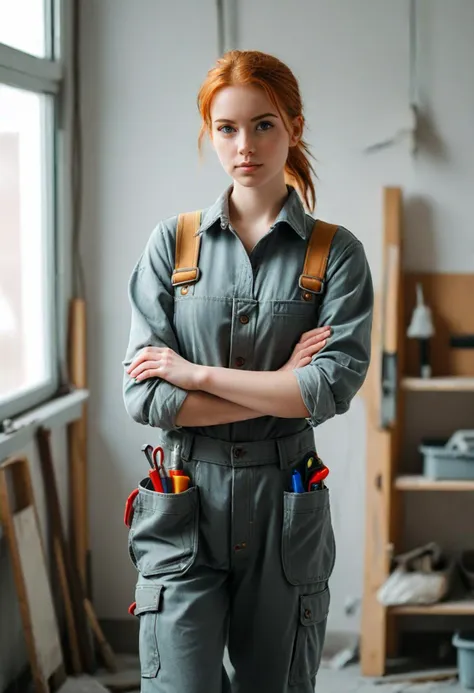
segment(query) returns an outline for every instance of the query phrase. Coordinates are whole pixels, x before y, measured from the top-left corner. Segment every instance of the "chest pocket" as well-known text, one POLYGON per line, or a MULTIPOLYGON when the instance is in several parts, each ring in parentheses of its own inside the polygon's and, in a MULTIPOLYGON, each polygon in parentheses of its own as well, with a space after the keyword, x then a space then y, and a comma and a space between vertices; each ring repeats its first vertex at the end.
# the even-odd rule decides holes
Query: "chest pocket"
POLYGON ((289 321, 296 319, 311 320, 314 322, 317 318, 320 300, 312 302, 307 302, 300 300, 276 300, 272 302, 272 317, 276 319, 286 319, 289 321))
POLYGON ((272 340, 278 345, 278 349, 285 361, 293 349, 300 339, 303 333, 310 331, 318 326, 318 319, 320 300, 319 295, 315 301, 307 302, 300 300, 278 300, 272 301, 272 319, 271 324, 272 340))

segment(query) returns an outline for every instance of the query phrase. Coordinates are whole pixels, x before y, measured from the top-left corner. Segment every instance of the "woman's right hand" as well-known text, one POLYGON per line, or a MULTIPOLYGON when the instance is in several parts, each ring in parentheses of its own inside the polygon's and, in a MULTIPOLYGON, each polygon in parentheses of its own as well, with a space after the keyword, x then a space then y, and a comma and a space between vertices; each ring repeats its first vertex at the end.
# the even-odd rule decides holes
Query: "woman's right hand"
POLYGON ((287 363, 279 369, 280 371, 304 367, 310 363, 313 356, 320 351, 326 344, 331 332, 330 327, 319 327, 308 332, 304 333, 295 347, 291 356, 287 363))

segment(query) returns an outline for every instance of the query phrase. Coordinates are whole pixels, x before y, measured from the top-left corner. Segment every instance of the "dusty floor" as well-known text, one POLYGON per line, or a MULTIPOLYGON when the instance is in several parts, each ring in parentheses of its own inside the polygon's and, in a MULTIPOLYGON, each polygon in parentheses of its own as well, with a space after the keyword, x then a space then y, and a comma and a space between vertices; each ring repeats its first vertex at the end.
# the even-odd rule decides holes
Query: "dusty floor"
MULTIPOLYGON (((316 689, 316 693, 457 693, 467 690, 461 687, 456 678, 444 682, 408 683, 377 683, 361 676, 358 664, 354 664, 339 670, 328 669, 322 666, 318 674, 316 689)), ((117 682, 117 677, 124 681, 136 681, 139 686, 138 660, 134 657, 121 655, 119 659, 121 673, 114 675, 104 673, 96 677, 106 688, 109 681, 112 685, 110 687, 113 691, 113 681, 117 682)), ((137 690, 129 693, 139 693, 137 685, 137 690)))
POLYGON ((445 682, 412 684, 406 683, 375 684, 366 678, 361 677, 358 665, 351 665, 346 668, 337 671, 321 668, 318 674, 316 689, 316 693, 438 693, 459 693, 466 690, 461 687, 457 680, 449 680, 445 682))

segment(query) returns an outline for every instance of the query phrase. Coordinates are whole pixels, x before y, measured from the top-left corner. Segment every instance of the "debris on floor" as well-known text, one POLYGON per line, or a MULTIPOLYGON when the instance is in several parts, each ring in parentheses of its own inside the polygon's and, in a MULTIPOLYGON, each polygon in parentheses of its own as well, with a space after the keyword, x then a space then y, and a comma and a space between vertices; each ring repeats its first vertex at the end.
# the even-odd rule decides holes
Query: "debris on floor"
POLYGON ((141 680, 139 658, 132 655, 117 655, 118 672, 112 673, 104 669, 98 671, 93 677, 111 693, 130 693, 134 691, 139 691, 141 687, 141 680))
POLYGON ((373 679, 373 683, 376 685, 384 685, 392 683, 413 684, 427 683, 429 685, 433 682, 456 680, 457 676, 457 668, 441 669, 414 672, 410 672, 380 677, 373 679))
POLYGON ((88 675, 81 675, 67 678, 65 682, 56 693, 108 693, 106 688, 98 682, 95 678, 88 675))

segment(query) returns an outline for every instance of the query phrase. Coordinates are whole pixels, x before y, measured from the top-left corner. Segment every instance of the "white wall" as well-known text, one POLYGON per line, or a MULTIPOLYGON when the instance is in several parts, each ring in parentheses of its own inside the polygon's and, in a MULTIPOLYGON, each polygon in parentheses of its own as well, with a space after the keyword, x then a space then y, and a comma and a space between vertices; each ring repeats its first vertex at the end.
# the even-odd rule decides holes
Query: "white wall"
MULTIPOLYGON (((84 167, 83 251, 86 268, 89 317, 90 441, 90 490, 94 596, 99 617, 122 619, 133 596, 135 574, 127 555, 122 503, 144 469, 139 447, 151 434, 128 419, 121 402, 122 360, 128 337, 129 311, 126 290, 129 274, 153 226, 162 217, 212 203, 228 181, 210 154, 202 167, 197 160, 196 141, 199 127, 195 99, 201 81, 217 56, 215 1, 168 3, 161 0, 88 0, 83 3, 82 87, 83 91, 84 167)), ((392 135, 407 122, 409 79, 408 0, 300 0, 296 3, 267 0, 239 0, 239 47, 271 51, 289 63, 300 80, 310 129, 309 138, 317 158, 319 216, 348 226, 365 244, 377 287, 381 282, 382 186, 401 185, 404 189, 407 214, 407 265, 411 268, 472 272, 474 256, 471 203, 474 172, 474 90, 472 84, 474 5, 470 0, 424 0, 420 2, 420 77, 422 98, 436 130, 438 144, 424 132, 426 142, 414 160, 407 141, 370 156, 363 153, 364 147, 392 135)), ((338 559, 332 583, 333 598, 329 629, 357 630, 360 618, 344 616, 345 597, 361 595, 364 533, 365 419, 363 400, 357 398, 348 414, 326 424, 316 433, 320 451, 330 467, 334 520, 338 545, 338 559)))
POLYGON ((136 575, 128 558, 123 512, 124 502, 144 471, 141 444, 153 439, 151 431, 136 424, 127 417, 122 401, 122 366, 130 324, 127 284, 131 270, 156 223, 180 210, 193 209, 213 201, 226 182, 217 165, 200 166, 196 146, 199 123, 196 106, 196 94, 199 83, 216 58, 217 28, 213 0, 182 3, 148 0, 132 3, 122 0, 86 0, 82 5, 82 65, 84 160, 83 254, 86 273, 88 303, 90 412, 89 457, 90 461, 91 545, 93 556, 92 578, 98 616, 105 618, 126 618, 128 605, 133 601, 136 575))

